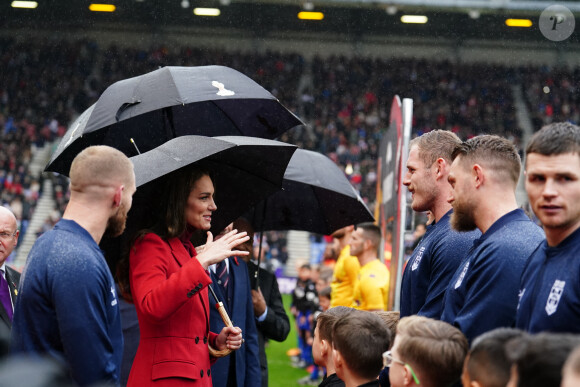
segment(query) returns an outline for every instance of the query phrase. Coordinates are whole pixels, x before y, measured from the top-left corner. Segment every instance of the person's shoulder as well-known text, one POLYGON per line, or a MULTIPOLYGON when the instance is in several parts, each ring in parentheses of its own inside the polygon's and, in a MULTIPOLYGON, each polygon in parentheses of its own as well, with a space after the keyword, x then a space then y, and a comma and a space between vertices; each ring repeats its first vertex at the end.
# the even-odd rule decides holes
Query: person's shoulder
POLYGON ((6 271, 11 278, 19 279, 21 275, 21 274, 19 271, 12 267, 8 265, 5 266, 6 270, 6 271))
POLYGON ((153 232, 145 232, 145 233, 138 235, 135 239, 132 246, 137 247, 151 245, 157 245, 166 244, 162 238, 160 236, 153 232))
POLYGON ((511 222, 505 225, 489 238, 489 242, 508 248, 513 248, 517 250, 534 251, 545 239, 545 234, 541 228, 530 220, 520 220, 522 221, 511 222))

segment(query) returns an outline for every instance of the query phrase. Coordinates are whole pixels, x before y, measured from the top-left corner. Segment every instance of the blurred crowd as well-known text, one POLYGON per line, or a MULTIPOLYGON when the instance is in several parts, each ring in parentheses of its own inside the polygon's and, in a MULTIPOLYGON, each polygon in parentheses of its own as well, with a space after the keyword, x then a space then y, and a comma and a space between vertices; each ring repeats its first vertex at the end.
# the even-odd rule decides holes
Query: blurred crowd
MULTIPOLYGON (((247 75, 273 94, 290 110, 296 113, 308 124, 306 128, 285 133, 281 139, 327 155, 346 171, 351 182, 372 210, 376 189, 376 159, 381 136, 388 124, 391 101, 395 94, 414 100, 413 135, 418 135, 436 128, 451 130, 464 139, 483 133, 495 133, 511 139, 517 146, 521 146, 521 131, 516 121, 511 85, 521 83, 534 123, 569 120, 576 124, 580 118, 577 70, 543 67, 514 68, 487 64, 468 64, 422 59, 389 59, 339 56, 305 58, 299 53, 226 51, 218 48, 172 47, 161 46, 146 48, 115 46, 102 47, 94 41, 25 41, 2 37, 0 41, 0 66, 5 74, 0 81, 0 122, 2 141, 0 178, 5 187, 2 196, 2 204, 16 207, 19 221, 26 223, 31 216, 42 185, 42 176, 32 177, 28 171, 32 150, 61 137, 72 120, 97 100, 106 87, 119 80, 142 74, 167 65, 179 66, 222 65, 231 67, 247 75)), ((37 233, 50 228, 61 214, 66 201, 67 179, 50 175, 54 182, 54 194, 58 203, 54 213, 37 233)))

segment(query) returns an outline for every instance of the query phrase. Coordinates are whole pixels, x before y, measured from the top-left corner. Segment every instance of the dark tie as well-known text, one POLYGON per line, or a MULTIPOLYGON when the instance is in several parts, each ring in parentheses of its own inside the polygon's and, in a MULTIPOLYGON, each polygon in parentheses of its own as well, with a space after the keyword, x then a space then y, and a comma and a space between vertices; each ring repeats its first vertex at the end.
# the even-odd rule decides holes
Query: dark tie
POLYGON ((6 311, 11 322, 13 317, 13 312, 11 300, 10 291, 8 283, 4 278, 3 271, 0 271, 0 300, 6 311))
POLYGON ((225 290, 227 290, 227 286, 229 281, 229 276, 226 263, 225 264, 225 260, 219 262, 216 267, 216 272, 218 279, 218 284, 225 290))

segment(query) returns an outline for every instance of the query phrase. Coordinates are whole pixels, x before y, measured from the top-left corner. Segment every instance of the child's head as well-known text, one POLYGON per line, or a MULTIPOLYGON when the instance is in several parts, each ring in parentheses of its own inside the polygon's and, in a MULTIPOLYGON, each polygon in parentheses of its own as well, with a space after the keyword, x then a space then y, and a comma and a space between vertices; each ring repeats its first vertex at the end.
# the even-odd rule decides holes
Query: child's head
POLYGON ((422 383, 424 385, 429 381, 429 386, 438 387, 449 386, 459 380, 468 347, 467 339, 458 329, 448 323, 420 316, 410 316, 401 319, 397 326, 397 332, 393 346, 389 355, 385 354, 387 364, 390 368, 389 375, 391 386, 396 387, 410 386, 422 383))
POLYGON ((311 270, 310 277, 310 279, 315 285, 320 277, 320 266, 315 265, 311 270))
POLYGON ((393 341, 396 334, 396 328, 400 318, 400 311, 374 311, 373 313, 377 314, 383 321, 389 330, 391 337, 391 346, 393 343, 393 341))
POLYGON ((532 335, 526 335, 509 341, 506 345, 506 352, 511 365, 510 379, 507 386, 512 387, 520 386, 531 387, 560 386, 562 378, 562 369, 568 357, 574 348, 580 344, 580 338, 578 335, 557 333, 549 333, 543 332, 532 335))
POLYGON ((324 266, 322 267, 321 267, 319 272, 319 276, 315 284, 317 292, 321 293, 321 290, 330 285, 333 273, 333 269, 326 266, 324 266))
POLYGON ((308 264, 302 264, 299 269, 298 274, 299 279, 302 281, 306 281, 310 279, 311 277, 311 266, 308 264))
POLYGON ((331 288, 328 286, 319 291, 318 295, 319 297, 319 305, 323 312, 329 310, 331 301, 331 288))
POLYGON ((562 383, 561 387, 571 387, 580 386, 580 345, 571 353, 566 362, 563 368, 562 373, 562 383))
POLYGON ((319 314, 316 320, 316 325, 314 333, 314 338, 312 350, 314 362, 318 365, 327 367, 327 362, 331 361, 333 345, 333 338, 332 334, 333 326, 335 322, 351 313, 355 309, 342 306, 338 306, 329 309, 319 314))
POLYGON ((332 332, 333 358, 337 375, 348 385, 353 376, 367 381, 371 381, 377 378, 383 366, 382 355, 390 346, 390 333, 380 317, 372 312, 356 310, 345 317, 335 322, 332 332))
POLYGON ((512 339, 524 336, 526 333, 521 330, 513 328, 498 328, 482 335, 476 338, 473 342, 470 350, 465 360, 463 368, 462 379, 463 387, 470 387, 476 384, 481 387, 505 387, 510 378, 510 372, 511 364, 507 358, 505 348, 505 344, 512 339))

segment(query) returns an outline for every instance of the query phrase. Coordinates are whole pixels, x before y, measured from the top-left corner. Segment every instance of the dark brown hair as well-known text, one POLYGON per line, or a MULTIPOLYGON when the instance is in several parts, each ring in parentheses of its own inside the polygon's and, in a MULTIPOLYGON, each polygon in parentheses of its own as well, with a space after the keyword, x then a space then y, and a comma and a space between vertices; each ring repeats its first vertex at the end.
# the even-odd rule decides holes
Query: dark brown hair
POLYGON ((363 229, 364 238, 370 240, 373 246, 377 248, 379 247, 381 238, 381 230, 378 226, 371 222, 361 223, 356 225, 357 230, 359 228, 363 229))
POLYGON ((117 279, 121 292, 121 296, 130 303, 132 299, 130 286, 129 261, 130 250, 138 239, 143 237, 148 233, 155 233, 165 240, 180 236, 186 231, 187 225, 185 214, 185 208, 190 193, 198 180, 205 176, 211 177, 209 170, 202 165, 193 165, 180 169, 157 181, 149 187, 139 188, 134 199, 133 209, 138 208, 134 205, 139 202, 148 209, 145 212, 142 208, 139 214, 128 213, 131 223, 127 228, 122 256, 117 267, 117 279), (159 201, 150 200, 159 194, 159 201), (147 194, 141 196, 139 190, 147 194))
POLYGON ((511 364, 507 358, 505 347, 506 343, 513 339, 525 336, 525 332, 515 328, 498 328, 478 336, 473 342, 469 354, 469 359, 467 363, 467 369, 471 380, 478 381, 487 387, 505 387, 510 378, 510 372, 511 364))
POLYGON ((333 327, 335 322, 353 312, 354 310, 353 308, 342 306, 338 306, 330 308, 326 311, 319 314, 316 320, 319 335, 321 340, 326 340, 329 344, 333 345, 332 334, 333 327))
POLYGON ((507 356, 511 363, 516 365, 518 376, 518 386, 533 387, 560 386, 561 382, 561 371, 568 357, 574 348, 580 344, 580 337, 574 334, 554 333, 543 332, 533 335, 528 335, 518 338, 510 340, 506 345, 506 350, 507 356))
POLYGON ((575 153, 580 154, 580 127, 567 122, 551 123, 543 127, 532 136, 526 148, 526 155, 532 153, 536 153, 547 156, 552 155, 558 155, 568 153, 575 153))
POLYGON ((383 367, 382 354, 389 349, 391 344, 390 339, 390 334, 386 326, 378 315, 368 311, 355 310, 347 316, 342 318, 335 322, 332 335, 333 346, 340 354, 350 371, 354 373, 358 376, 369 380, 376 379, 383 367))

